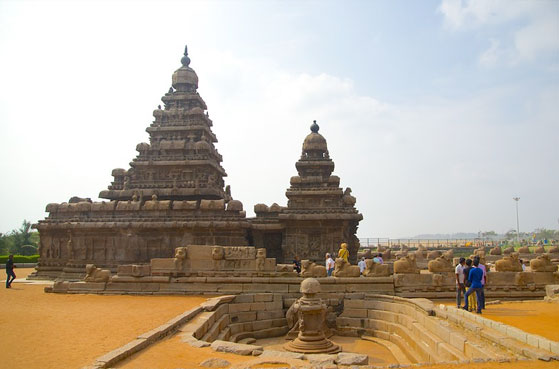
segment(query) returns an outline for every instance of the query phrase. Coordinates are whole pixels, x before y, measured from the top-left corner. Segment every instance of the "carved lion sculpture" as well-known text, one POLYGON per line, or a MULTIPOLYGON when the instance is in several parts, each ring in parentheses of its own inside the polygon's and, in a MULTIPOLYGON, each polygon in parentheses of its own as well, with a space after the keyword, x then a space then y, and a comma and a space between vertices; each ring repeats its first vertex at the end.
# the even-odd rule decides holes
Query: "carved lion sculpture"
POLYGON ((507 248, 506 247, 503 251, 503 254, 508 255, 509 255, 515 252, 514 248, 515 247, 511 246, 507 248))
POLYGON ((424 259, 428 256, 427 255, 428 252, 424 245, 419 245, 417 251, 415 252, 417 260, 424 259))
POLYGON ((389 265, 376 263, 371 259, 365 259, 366 267, 364 271, 363 272, 363 276, 368 277, 374 277, 389 276, 390 274, 390 270, 389 265))
POLYGON ((527 246, 523 246, 518 249, 518 253, 523 254, 529 254, 531 253, 529 247, 527 246))
POLYGON ((325 266, 319 265, 309 260, 302 260, 301 263, 301 271, 300 276, 305 278, 314 277, 314 278, 321 277, 326 277, 327 275, 326 269, 325 266))
POLYGON ((84 279, 85 282, 109 282, 111 276, 111 272, 108 270, 106 270, 98 268, 93 264, 87 264, 86 267, 86 275, 84 279))
POLYGON ((416 274, 419 273, 419 269, 417 267, 415 253, 410 253, 401 259, 395 261, 393 266, 394 268, 394 273, 416 274))
POLYGON ((366 251, 362 252, 357 254, 357 258, 360 259, 363 257, 365 257, 365 259, 369 259, 372 258, 372 253, 371 249, 366 249, 366 251))
POLYGON ((174 263, 175 269, 178 270, 183 270, 184 266, 184 260, 186 259, 187 255, 187 247, 177 247, 175 250, 174 263))
POLYGON ((335 268, 332 276, 339 277, 360 277, 360 270, 358 266, 352 265, 349 262, 342 258, 336 258, 335 263, 335 268))
POLYGON ((433 273, 440 272, 452 272, 454 269, 452 265, 452 256, 450 252, 445 252, 444 254, 434 260, 430 260, 428 263, 428 268, 429 272, 433 273))
POLYGON ((559 253, 559 246, 555 246, 551 247, 548 251, 548 253, 559 253))
POLYGON ((383 260, 390 260, 392 257, 391 250, 389 249, 385 250, 387 251, 382 252, 382 256, 383 260))
POLYGON ((427 259, 430 260, 434 260, 442 255, 442 252, 439 250, 435 250, 427 253, 427 259))
POLYGON ((502 250, 500 246, 496 246, 490 250, 490 255, 502 255, 502 250))
POLYGON ((509 255, 505 256, 501 259, 495 262, 495 268, 497 272, 508 272, 506 271, 515 272, 522 272, 522 267, 519 260, 519 254, 515 252, 509 255))
POLYGON ((547 254, 543 254, 534 259, 530 260, 530 267, 533 272, 554 272, 557 270, 557 266, 551 263, 550 256, 547 254))
POLYGON ((534 251, 534 253, 539 254, 544 254, 545 252, 545 248, 542 246, 538 246, 534 251))

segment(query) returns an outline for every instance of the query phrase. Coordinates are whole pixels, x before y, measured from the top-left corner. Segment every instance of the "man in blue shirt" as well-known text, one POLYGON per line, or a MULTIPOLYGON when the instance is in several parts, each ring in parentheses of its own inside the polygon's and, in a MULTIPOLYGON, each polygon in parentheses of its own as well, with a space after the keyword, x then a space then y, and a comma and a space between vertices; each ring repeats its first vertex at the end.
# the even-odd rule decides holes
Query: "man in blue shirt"
POLYGON ((470 287, 464 296, 465 302, 464 310, 468 310, 468 298, 471 293, 475 292, 477 300, 477 313, 481 315, 481 292, 483 287, 482 283, 483 275, 483 270, 479 266, 479 260, 474 258, 474 268, 471 269, 468 276, 468 280, 470 283, 470 287))

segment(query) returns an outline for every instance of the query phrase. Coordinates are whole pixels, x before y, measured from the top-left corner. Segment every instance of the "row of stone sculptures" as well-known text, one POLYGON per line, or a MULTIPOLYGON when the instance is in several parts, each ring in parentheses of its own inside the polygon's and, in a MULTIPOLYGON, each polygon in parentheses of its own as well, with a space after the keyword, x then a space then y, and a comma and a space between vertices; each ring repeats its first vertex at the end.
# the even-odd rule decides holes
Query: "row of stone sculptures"
MULTIPOLYGON (((505 255, 514 253, 515 251, 514 247, 512 246, 503 249, 499 246, 496 246, 490 250, 489 255, 500 255, 505 254, 505 255)), ((521 254, 531 254, 530 248, 528 246, 524 246, 519 248, 517 252, 521 254)), ((544 246, 539 246, 534 250, 534 254, 542 254, 546 253, 544 246)), ((559 246, 554 246, 549 248, 548 253, 556 254, 559 253, 559 246)))

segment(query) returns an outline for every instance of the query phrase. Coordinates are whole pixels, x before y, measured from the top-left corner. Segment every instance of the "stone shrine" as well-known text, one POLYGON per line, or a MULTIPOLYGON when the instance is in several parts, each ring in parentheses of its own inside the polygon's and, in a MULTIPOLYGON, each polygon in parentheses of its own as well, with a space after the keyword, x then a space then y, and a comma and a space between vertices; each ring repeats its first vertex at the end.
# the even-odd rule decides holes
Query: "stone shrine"
POLYGON ((275 204, 270 207, 258 203, 254 208, 257 217, 252 222, 254 242, 257 247, 265 247, 268 251, 268 255, 275 257, 279 262, 290 262, 296 255, 301 259, 323 260, 326 253, 336 254, 342 242, 347 242, 350 255, 350 262, 356 263, 360 240, 355 236, 359 222, 363 217, 354 207, 356 200, 351 194, 351 188, 343 190, 339 187, 340 178, 332 174, 335 164, 330 158, 325 138, 320 134, 318 125, 315 120, 310 128, 311 132, 304 140, 300 160, 295 164, 299 175, 291 177, 290 186, 287 190, 288 206, 283 208, 275 204))
POLYGON ((208 114, 206 104, 198 92, 198 76, 190 66, 190 61, 186 47, 180 68, 172 74, 172 86, 162 98, 163 105, 153 111, 154 120, 146 130, 149 135, 149 143, 143 142, 136 146, 139 155, 131 161, 129 169, 116 168, 112 172, 113 180, 106 190, 100 192, 99 197, 109 201, 93 202, 88 198, 73 197, 66 203, 47 204, 48 217, 33 226, 40 231, 39 260, 37 270, 30 279, 57 278, 75 280, 83 278, 86 265, 91 264, 116 274, 119 265, 149 264, 152 259, 174 257, 176 248, 192 245, 223 246, 254 246, 259 249, 265 249, 267 256, 281 262, 289 262, 296 255, 302 258, 322 261, 325 252, 335 252, 342 242, 347 242, 353 258, 357 254, 358 241, 355 235, 361 216, 354 207, 355 199, 347 188, 344 193, 339 186, 339 177, 331 175, 335 165, 329 157, 325 138, 318 133, 318 124, 312 124, 311 132, 304 141, 301 159, 295 164, 300 175, 291 178, 291 185, 286 194, 289 200, 287 207, 255 205, 256 218, 247 219, 242 202, 232 199, 230 188, 224 181, 226 173, 221 165, 222 157, 214 146, 217 139, 211 128, 213 123, 208 114))

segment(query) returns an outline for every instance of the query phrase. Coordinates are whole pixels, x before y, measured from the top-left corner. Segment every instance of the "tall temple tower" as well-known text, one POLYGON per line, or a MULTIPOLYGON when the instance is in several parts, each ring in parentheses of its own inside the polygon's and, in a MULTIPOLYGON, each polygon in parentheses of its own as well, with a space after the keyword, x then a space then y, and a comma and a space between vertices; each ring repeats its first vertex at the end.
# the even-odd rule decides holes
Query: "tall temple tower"
POLYGON ((362 215, 354 208, 355 200, 349 188, 344 191, 339 187, 339 177, 332 175, 334 164, 329 157, 326 141, 319 131, 316 121, 311 127, 311 133, 304 139, 302 155, 296 166, 299 175, 291 178, 291 185, 287 192, 288 206, 256 204, 255 208, 256 218, 247 219, 241 201, 232 199, 229 187, 224 184, 225 170, 221 167, 222 158, 213 145, 217 142, 205 103, 198 93, 198 77, 190 65, 190 60, 186 47, 180 68, 172 74, 172 86, 162 98, 164 107, 159 106, 153 113, 155 119, 146 130, 149 135, 149 142, 137 144, 138 155, 131 161, 129 169, 113 169, 112 174, 114 179, 107 189, 100 192, 99 197, 110 201, 95 202, 74 196, 68 202, 47 204, 48 217, 33 226, 40 231, 39 260, 37 271, 31 278, 60 278, 72 280, 83 277, 86 263, 116 271, 119 265, 149 263, 151 259, 173 257, 177 247, 192 245, 244 246, 249 245, 266 248, 269 257, 275 257, 280 262, 289 262, 296 255, 303 259, 322 260, 325 252, 337 252, 341 242, 348 242, 351 258, 354 262, 359 244, 355 234, 362 215))
POLYGON ((172 257, 176 247, 192 244, 201 245, 243 246, 249 243, 248 230, 250 226, 241 202, 232 199, 229 188, 224 188, 225 172, 221 165, 222 158, 213 145, 218 141, 211 129, 212 123, 206 110, 207 106, 198 93, 198 77, 191 67, 186 47, 181 65, 172 75, 172 87, 162 98, 165 108, 158 107, 153 114, 155 119, 147 129, 150 142, 137 144, 138 156, 131 161, 129 170, 115 168, 112 172, 114 179, 108 189, 100 192, 99 197, 110 201, 94 202, 73 196, 67 203, 47 205, 48 217, 34 226, 40 231, 39 263, 35 278, 55 278, 76 279, 83 275, 85 265, 90 263, 116 271, 118 265, 132 263, 149 263, 151 258, 172 257))
POLYGON ((230 200, 230 195, 225 192, 223 177, 227 175, 221 165, 222 158, 213 145, 218 141, 211 129, 212 121, 208 116, 206 104, 197 92, 198 84, 198 76, 190 66, 187 47, 181 60, 182 66, 172 74, 172 87, 162 98, 164 109, 160 107, 153 112, 155 119, 146 130, 149 135, 149 143, 139 143, 136 148, 139 154, 130 164, 130 170, 114 169, 112 173, 114 180, 107 190, 101 192, 99 197, 111 200, 130 200, 135 196, 149 198, 155 194, 159 200, 215 200, 219 199, 230 200))
POLYGON ((297 255, 300 259, 323 260, 326 252, 330 252, 335 257, 342 241, 347 243, 350 254, 350 261, 355 263, 359 244, 356 233, 359 222, 363 217, 355 207, 356 199, 352 196, 350 187, 344 191, 339 187, 340 178, 332 174, 335 163, 330 159, 326 140, 319 132, 319 125, 314 121, 310 128, 312 132, 304 139, 301 156, 295 165, 299 175, 291 177, 290 186, 287 190, 288 207, 280 207, 275 204, 270 207, 260 204, 254 206, 257 217, 252 223, 255 244, 268 249, 268 254, 286 262, 290 261, 297 255))

